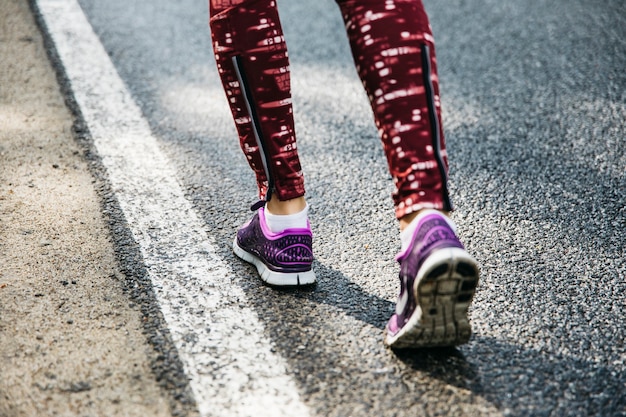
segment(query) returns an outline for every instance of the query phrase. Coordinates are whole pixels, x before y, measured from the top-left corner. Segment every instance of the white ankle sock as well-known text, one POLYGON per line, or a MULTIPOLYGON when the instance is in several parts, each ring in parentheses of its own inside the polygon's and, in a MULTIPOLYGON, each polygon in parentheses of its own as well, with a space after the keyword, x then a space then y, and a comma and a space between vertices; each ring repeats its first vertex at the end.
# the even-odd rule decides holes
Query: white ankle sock
POLYGON ((425 216, 431 214, 438 214, 446 220, 454 232, 456 233, 456 225, 449 217, 438 211, 433 209, 423 209, 420 213, 405 229, 400 232, 401 246, 400 253, 404 253, 407 249, 411 243, 413 235, 421 219, 425 216))
POLYGON ((264 209, 266 224, 273 233, 279 233, 287 229, 298 228, 308 228, 308 202, 304 209, 300 212, 288 215, 276 215, 269 212, 267 208, 264 209))

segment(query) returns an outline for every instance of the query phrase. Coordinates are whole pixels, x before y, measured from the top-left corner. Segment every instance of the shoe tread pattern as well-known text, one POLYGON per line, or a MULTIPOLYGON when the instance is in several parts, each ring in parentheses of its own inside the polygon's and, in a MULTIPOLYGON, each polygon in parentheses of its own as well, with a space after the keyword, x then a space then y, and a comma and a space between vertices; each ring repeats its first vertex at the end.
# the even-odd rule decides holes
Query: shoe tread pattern
POLYGON ((465 256, 457 257, 454 251, 450 251, 451 255, 442 262, 431 266, 415 284, 414 293, 418 301, 418 306, 412 318, 413 323, 407 325, 396 340, 391 343, 392 348, 414 348, 448 346, 460 345, 468 342, 471 335, 471 328, 468 316, 468 309, 478 284, 479 276, 478 268, 474 260, 465 252, 465 256))

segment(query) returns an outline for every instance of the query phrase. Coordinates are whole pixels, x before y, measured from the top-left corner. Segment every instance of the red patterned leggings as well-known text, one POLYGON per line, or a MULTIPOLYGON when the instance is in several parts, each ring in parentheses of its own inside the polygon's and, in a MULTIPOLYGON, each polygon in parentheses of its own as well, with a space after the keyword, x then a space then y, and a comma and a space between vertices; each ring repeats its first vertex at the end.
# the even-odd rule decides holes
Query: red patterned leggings
MULTIPOLYGON (((434 42, 427 15, 420 0, 337 0, 344 18, 356 67, 368 95, 395 186, 393 197, 398 218, 423 208, 452 209, 447 190, 447 157, 442 127, 434 42)), ((210 0, 210 23, 214 50, 218 69, 235 122, 243 151, 256 174, 260 197, 268 200, 274 195, 280 200, 288 200, 304 195, 304 181, 297 150, 291 99, 289 61, 275 0, 210 0)))

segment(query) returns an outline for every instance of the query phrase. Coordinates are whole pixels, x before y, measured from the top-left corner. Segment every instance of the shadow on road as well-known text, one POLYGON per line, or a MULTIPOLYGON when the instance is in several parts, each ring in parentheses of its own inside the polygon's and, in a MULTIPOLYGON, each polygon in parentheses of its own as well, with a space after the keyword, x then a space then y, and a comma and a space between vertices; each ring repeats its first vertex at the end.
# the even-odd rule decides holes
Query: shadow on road
MULTIPOLYGON (((253 268, 245 265, 233 269, 245 280, 248 294, 281 355, 288 360, 289 366, 307 399, 333 415, 341 415, 342 403, 362 403, 366 413, 383 413, 387 399, 406 404, 394 405, 398 410, 405 409, 409 415, 418 399, 426 409, 452 411, 450 403, 467 412, 480 414, 547 415, 556 410, 564 411, 564 415, 618 415, 626 406, 625 384, 620 374, 600 357, 585 357, 583 352, 560 353, 549 345, 528 347, 514 341, 478 334, 473 335, 470 343, 454 348, 410 349, 393 351, 382 346, 382 330, 395 305, 391 302, 366 292, 339 271, 318 263, 316 267, 320 285, 301 289, 277 290, 264 285, 259 281, 253 268), (337 335, 323 331, 339 314, 353 319, 353 330, 338 329, 337 335), (347 390, 345 385, 356 387, 368 383, 368 398, 363 398, 361 390, 347 390), (364 356, 344 354, 347 350, 363 350, 364 356), (281 322, 263 320, 266 313, 268 317, 282 316, 281 322), (407 391, 410 401, 398 394, 407 391), (372 332, 371 327, 377 328, 381 332, 372 332)), ((233 258, 232 266, 239 262, 233 258)))

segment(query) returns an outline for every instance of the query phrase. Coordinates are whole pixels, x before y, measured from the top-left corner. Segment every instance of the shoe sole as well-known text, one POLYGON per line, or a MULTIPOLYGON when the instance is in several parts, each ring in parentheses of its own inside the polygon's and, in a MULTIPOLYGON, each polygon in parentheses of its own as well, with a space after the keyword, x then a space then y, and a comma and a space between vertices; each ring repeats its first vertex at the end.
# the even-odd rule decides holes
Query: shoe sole
POLYGON ((273 286, 290 287, 296 286, 311 285, 316 282, 316 278, 315 274, 312 270, 294 273, 287 273, 277 272, 270 269, 264 264, 260 258, 246 251, 239 246, 235 237, 233 244, 233 250, 236 255, 243 260, 254 265, 258 272, 261 279, 266 283, 273 286))
POLYGON ((455 248, 447 248, 432 253, 426 260, 418 272, 413 289, 414 296, 418 305, 407 323, 394 337, 386 333, 385 344, 393 349, 453 346, 463 344, 469 341, 471 334, 471 328, 467 313, 479 281, 479 274, 476 261, 463 249, 455 248))

